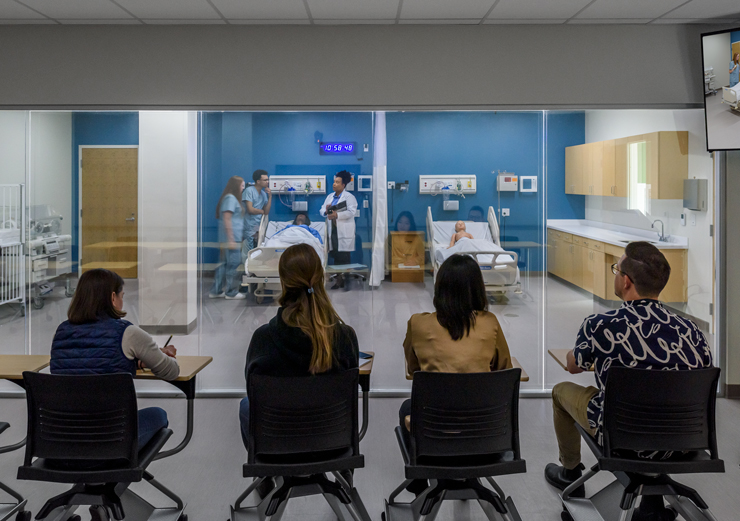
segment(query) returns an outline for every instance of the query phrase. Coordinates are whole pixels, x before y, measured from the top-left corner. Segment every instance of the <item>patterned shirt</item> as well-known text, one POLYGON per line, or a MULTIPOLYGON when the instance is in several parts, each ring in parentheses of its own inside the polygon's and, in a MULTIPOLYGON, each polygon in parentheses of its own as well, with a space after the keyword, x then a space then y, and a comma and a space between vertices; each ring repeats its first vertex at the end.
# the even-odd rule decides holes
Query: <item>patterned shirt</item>
POLYGON ((651 299, 643 299, 623 303, 619 309, 602 314, 591 315, 585 319, 579 331, 574 352, 576 364, 585 371, 594 367, 596 383, 599 391, 589 402, 587 413, 590 427, 597 429, 597 441, 603 445, 602 426, 602 412, 604 396, 604 386, 609 368, 614 365, 645 369, 662 370, 687 370, 712 366, 711 350, 703 333, 691 320, 683 318, 666 309, 661 302, 651 299))

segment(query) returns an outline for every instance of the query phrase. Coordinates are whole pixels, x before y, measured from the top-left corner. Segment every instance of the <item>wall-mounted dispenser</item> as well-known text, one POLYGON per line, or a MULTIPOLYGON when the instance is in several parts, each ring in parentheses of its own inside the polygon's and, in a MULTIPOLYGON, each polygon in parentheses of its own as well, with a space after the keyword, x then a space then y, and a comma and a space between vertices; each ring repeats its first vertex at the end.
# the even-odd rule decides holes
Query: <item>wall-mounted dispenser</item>
POLYGON ((685 179, 683 187, 683 205, 685 209, 696 211, 707 211, 708 180, 704 179, 685 179))

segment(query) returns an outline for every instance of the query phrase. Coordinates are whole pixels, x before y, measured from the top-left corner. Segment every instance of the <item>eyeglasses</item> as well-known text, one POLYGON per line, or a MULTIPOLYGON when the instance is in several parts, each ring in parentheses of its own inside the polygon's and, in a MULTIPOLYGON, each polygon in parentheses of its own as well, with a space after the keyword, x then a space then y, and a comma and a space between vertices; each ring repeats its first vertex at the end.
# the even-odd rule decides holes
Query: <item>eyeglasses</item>
POLYGON ((611 265, 611 271, 612 271, 614 275, 618 275, 620 273, 625 276, 630 276, 625 272, 623 271, 618 268, 618 263, 615 263, 611 265))

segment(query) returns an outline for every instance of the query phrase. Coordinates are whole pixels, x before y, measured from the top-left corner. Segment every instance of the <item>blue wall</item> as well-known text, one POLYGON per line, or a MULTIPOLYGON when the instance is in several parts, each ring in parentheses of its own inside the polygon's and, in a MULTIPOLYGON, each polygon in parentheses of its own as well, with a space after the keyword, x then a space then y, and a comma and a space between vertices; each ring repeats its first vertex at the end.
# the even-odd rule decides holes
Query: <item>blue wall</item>
POLYGON ((73 265, 76 269, 76 262, 78 258, 79 195, 79 145, 139 145, 139 119, 138 112, 127 112, 123 113, 109 112, 86 112, 72 114, 72 192, 73 196, 72 207, 72 253, 73 265))
POLYGON ((736 30, 738 31, 732 31, 731 34, 731 43, 733 43, 739 41, 740 41, 740 30, 736 30))
POLYGON ((548 114, 547 149, 547 219, 585 219, 585 195, 565 195, 565 148, 585 143, 585 112, 550 112, 548 114))

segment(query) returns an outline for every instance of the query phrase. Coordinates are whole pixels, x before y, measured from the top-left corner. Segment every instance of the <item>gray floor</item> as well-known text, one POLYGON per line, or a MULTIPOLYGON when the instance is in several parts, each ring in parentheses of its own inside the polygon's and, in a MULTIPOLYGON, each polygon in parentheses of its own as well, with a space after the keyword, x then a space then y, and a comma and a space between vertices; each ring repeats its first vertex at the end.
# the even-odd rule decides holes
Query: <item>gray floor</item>
MULTIPOLYGON (((149 469, 155 476, 179 494, 188 503, 187 512, 191 520, 226 520, 229 507, 247 483, 241 476, 241 465, 246 457, 239 435, 237 413, 238 399, 197 399, 195 409, 195 434, 189 446, 184 452, 169 459, 153 463, 149 469)), ((520 427, 522 452, 529 468, 526 474, 499 478, 499 483, 514 499, 524 521, 560 520, 560 502, 554 490, 546 484, 542 476, 544 466, 556 458, 556 446, 551 420, 551 404, 550 399, 520 399, 520 427)), ((368 433, 360 447, 366 458, 366 467, 356 473, 356 485, 372 518, 379 521, 383 500, 403 480, 403 466, 393 433, 401 398, 372 398, 370 406, 371 419, 368 433)), ((737 485, 740 481, 740 446, 737 442, 737 433, 740 429, 740 402, 720 399, 718 403, 718 427, 720 455, 726 462, 726 474, 681 477, 681 481, 699 490, 719 520, 734 520, 740 508, 740 496, 737 485)), ((0 478, 28 497, 31 510, 36 513, 47 498, 66 489, 63 485, 19 482, 14 479, 17 467, 22 463, 23 450, 0 456, 0 478)), ((17 441, 23 437, 25 429, 25 399, 1 399, 2 419, 12 423, 11 429, 1 436, 3 444, 17 441)), ((291 502, 285 519, 306 520, 334 518, 330 510, 321 498, 302 498, 291 502)), ((165 399, 161 400, 142 400, 142 405, 159 405, 167 409, 175 434, 169 445, 177 444, 184 429, 184 400, 165 399)), ((484 519, 473 502, 449 502, 439 519, 450 520, 484 519)), ((145 485, 138 484, 133 487, 164 507, 163 499, 145 485)), ((587 489, 588 494, 595 491, 598 485, 609 482, 609 475, 605 475, 587 489)), ((586 464, 595 462, 589 454, 583 459, 586 464)))
POLYGON ((709 146, 713 149, 740 149, 740 111, 734 110, 728 105, 722 102, 722 89, 721 86, 715 95, 706 96, 706 114, 709 142, 709 146))

